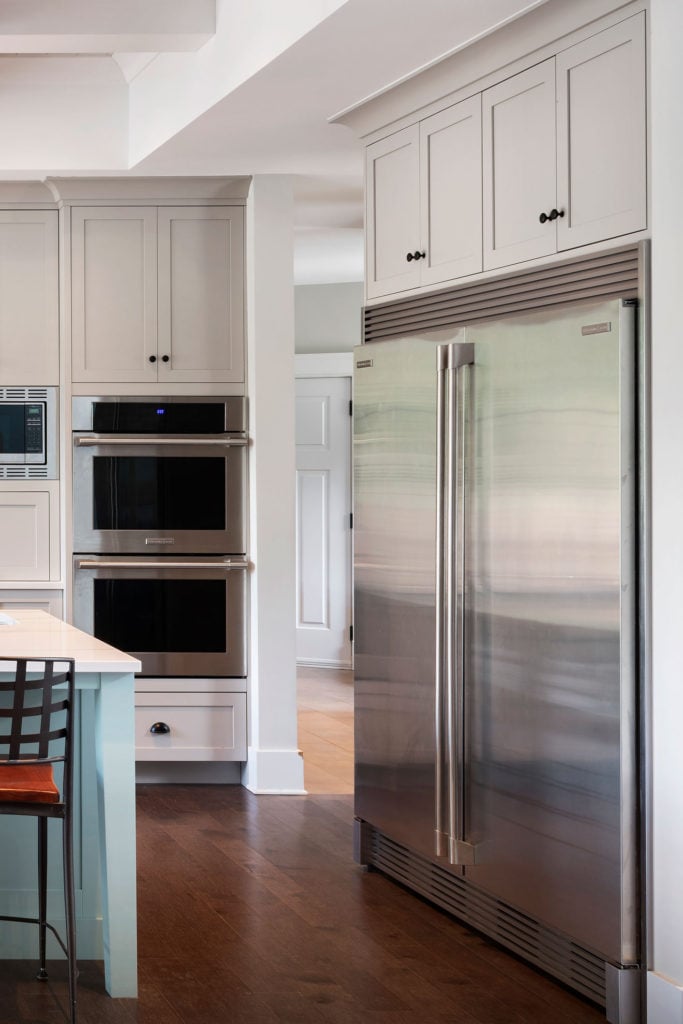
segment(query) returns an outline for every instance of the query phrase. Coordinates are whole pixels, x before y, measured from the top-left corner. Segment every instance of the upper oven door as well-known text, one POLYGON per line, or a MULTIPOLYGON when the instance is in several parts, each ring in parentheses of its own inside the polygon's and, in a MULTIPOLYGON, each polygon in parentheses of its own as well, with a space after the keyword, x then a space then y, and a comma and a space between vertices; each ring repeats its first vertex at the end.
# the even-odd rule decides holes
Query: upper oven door
POLYGON ((246 491, 246 439, 237 437, 135 437, 85 433, 74 435, 74 552, 172 554, 222 553, 228 555, 246 553, 245 495, 246 491))

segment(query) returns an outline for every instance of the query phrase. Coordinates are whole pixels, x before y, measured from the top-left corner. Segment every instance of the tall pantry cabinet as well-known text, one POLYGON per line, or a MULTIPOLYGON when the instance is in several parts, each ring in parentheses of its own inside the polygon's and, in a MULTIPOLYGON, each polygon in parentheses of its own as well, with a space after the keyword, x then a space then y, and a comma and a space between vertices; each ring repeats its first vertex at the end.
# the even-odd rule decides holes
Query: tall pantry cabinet
MULTIPOLYGON (((47 390, 59 385, 59 281, 58 214, 55 209, 41 208, 49 196, 41 186, 28 183, 21 185, 3 185, 1 195, 9 209, 0 209, 0 402, 43 401, 47 390)), ((0 609, 11 604, 61 610, 60 573, 59 526, 59 482, 50 478, 44 465, 0 464, 0 609)))

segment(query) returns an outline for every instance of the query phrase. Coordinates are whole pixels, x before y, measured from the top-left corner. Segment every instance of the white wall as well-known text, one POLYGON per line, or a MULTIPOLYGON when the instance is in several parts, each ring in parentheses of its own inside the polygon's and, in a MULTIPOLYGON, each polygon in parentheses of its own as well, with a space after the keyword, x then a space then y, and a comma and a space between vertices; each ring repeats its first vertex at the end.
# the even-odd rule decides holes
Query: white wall
POLYGON ((683 220, 683 119, 681 115, 681 81, 680 42, 683 37, 683 4, 678 0, 652 0, 650 81, 652 149, 652 408, 653 598, 653 854, 652 951, 654 971, 680 986, 668 990, 656 981, 649 986, 650 1024, 682 1024, 683 1020, 683 819, 683 500, 683 410, 681 402, 683 375, 683 335, 680 297, 683 278, 683 246, 680 239, 683 220))
POLYGON ((297 353, 348 352, 361 341, 361 310, 363 302, 363 283, 345 283, 321 285, 303 285, 295 287, 295 348, 297 353))

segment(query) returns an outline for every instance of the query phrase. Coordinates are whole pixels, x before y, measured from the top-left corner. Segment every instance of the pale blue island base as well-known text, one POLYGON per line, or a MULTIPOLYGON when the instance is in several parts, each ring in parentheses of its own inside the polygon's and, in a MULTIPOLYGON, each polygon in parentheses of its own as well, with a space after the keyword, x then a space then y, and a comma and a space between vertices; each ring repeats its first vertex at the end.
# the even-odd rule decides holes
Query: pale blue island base
MULTIPOLYGON (((140 669, 139 661, 103 643, 41 610, 4 609, 17 623, 0 626, 0 673, 3 657, 71 657, 75 659, 78 708, 76 730, 74 788, 74 859, 76 888, 78 957, 82 959, 104 959, 106 989, 112 997, 135 997, 137 993, 137 949, 135 821, 134 673, 140 669)), ((36 825, 34 819, 2 816, 0 820, 0 913, 36 917, 37 909, 36 825)), ((64 918, 61 860, 61 822, 49 821, 48 918, 61 930, 64 918)), ((36 958, 38 929, 34 926, 4 922, 0 924, 0 959, 36 958)), ((53 939, 47 956, 63 956, 53 939)))

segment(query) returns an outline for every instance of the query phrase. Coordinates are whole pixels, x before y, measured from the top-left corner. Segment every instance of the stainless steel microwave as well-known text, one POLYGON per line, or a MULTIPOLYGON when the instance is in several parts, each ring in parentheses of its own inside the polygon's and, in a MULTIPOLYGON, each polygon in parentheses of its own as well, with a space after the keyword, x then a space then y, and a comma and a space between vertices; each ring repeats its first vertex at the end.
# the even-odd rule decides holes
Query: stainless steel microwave
POLYGON ((58 475, 57 387, 0 387, 0 479, 56 479, 58 475))

